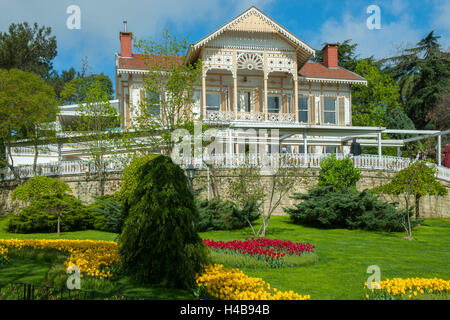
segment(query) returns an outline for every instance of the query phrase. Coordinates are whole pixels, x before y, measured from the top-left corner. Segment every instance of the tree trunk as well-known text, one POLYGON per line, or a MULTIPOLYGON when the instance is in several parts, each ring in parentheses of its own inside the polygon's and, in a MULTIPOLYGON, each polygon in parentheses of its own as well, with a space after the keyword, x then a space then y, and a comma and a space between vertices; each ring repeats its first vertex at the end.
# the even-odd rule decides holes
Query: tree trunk
POLYGON ((19 174, 15 169, 14 166, 14 161, 11 152, 11 148, 8 144, 7 148, 8 150, 8 155, 10 159, 10 161, 9 163, 6 159, 6 163, 9 169, 10 169, 19 185, 21 184, 21 178, 19 174))
POLYGON ((58 213, 57 229, 57 237, 60 237, 60 219, 61 213, 58 213))
POLYGON ((420 218, 420 199, 421 197, 416 195, 415 198, 415 218, 416 220, 420 218))
POLYGON ((34 151, 33 169, 33 173, 35 177, 37 174, 37 162, 39 151, 38 153, 38 148, 37 144, 35 144, 34 149, 35 153, 34 151))

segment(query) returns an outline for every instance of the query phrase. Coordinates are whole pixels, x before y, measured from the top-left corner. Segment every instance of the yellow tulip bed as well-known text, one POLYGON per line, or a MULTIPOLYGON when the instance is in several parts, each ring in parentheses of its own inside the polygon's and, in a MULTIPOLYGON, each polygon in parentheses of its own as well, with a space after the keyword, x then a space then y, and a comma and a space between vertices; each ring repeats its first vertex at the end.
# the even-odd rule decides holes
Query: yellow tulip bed
POLYGON ((238 269, 224 269, 223 265, 214 264, 205 268, 205 273, 197 277, 197 283, 199 287, 204 289, 210 297, 223 300, 310 300, 310 295, 303 295, 303 296, 292 291, 287 292, 279 291, 275 288, 271 288, 270 284, 265 282, 260 278, 253 278, 246 275, 238 269))
POLYGON ((395 278, 391 279, 388 279, 384 281, 380 281, 379 285, 373 283, 373 289, 369 290, 365 282, 365 288, 368 292, 364 295, 366 299, 417 299, 438 298, 447 295, 450 291, 450 281, 436 278, 409 278, 405 279, 399 278, 395 278))
POLYGON ((7 261, 7 256, 8 250, 7 248, 0 245, 0 265, 5 262, 7 261))
POLYGON ((3 254, 6 258, 7 248, 15 248, 20 249, 24 247, 30 247, 37 250, 44 249, 55 249, 69 254, 69 258, 64 263, 66 267, 73 265, 78 266, 82 274, 93 277, 108 278, 112 276, 111 272, 106 269, 120 260, 117 243, 108 241, 76 240, 40 240, 26 239, 20 240, 14 239, 8 240, 0 239, 0 256, 3 254))

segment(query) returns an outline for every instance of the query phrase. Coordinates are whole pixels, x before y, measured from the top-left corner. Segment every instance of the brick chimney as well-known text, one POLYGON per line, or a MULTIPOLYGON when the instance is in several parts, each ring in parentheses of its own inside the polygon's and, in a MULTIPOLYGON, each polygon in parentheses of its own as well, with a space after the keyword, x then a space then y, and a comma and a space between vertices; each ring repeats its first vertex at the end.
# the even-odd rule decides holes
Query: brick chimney
POLYGON ((334 68, 338 67, 338 44, 334 43, 327 43, 322 50, 323 54, 323 64, 329 68, 334 68))
POLYGON ((131 32, 127 32, 127 23, 128 22, 124 21, 124 31, 120 33, 121 51, 120 55, 123 57, 132 57, 132 34, 131 32))

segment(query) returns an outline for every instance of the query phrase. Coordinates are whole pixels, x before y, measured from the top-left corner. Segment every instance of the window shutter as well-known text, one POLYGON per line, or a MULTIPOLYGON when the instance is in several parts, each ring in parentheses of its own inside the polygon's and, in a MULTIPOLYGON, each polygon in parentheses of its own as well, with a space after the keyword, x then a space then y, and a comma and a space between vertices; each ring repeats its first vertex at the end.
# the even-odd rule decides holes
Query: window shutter
POLYGON ((320 96, 320 105, 319 109, 320 111, 320 116, 319 114, 320 119, 319 123, 322 124, 324 123, 324 96, 320 96))
POLYGON ((309 108, 310 122, 311 124, 315 124, 315 110, 314 97, 312 96, 310 96, 308 100, 309 104, 309 108))
POLYGON ((282 113, 287 113, 287 97, 284 93, 282 96, 282 113))
POLYGON ((351 123, 350 114, 350 108, 349 98, 347 97, 343 97, 344 103, 345 112, 344 110, 345 118, 345 125, 350 125, 351 123))
POLYGON ((230 111, 234 111, 234 91, 231 87, 229 88, 230 96, 229 94, 230 100, 230 111))
POLYGON ((338 97, 337 101, 338 107, 338 124, 341 125, 345 125, 345 104, 344 97, 338 97))
POLYGON ((315 118, 315 122, 316 124, 320 124, 321 122, 321 106, 320 108, 321 102, 321 97, 319 96, 315 96, 314 99, 315 118))
POLYGON ((220 111, 226 111, 227 108, 226 103, 227 102, 226 99, 226 92, 222 91, 220 94, 220 111))

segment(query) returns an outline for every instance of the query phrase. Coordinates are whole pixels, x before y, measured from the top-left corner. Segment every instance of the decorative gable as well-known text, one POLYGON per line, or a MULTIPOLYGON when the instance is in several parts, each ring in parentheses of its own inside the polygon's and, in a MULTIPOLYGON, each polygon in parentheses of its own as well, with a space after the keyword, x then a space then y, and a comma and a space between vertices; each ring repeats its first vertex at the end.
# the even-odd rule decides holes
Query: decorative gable
POLYGON ((297 57, 298 65, 303 65, 310 57, 315 55, 315 50, 310 46, 281 26, 272 19, 263 13, 255 7, 251 7, 240 15, 205 37, 196 43, 191 45, 187 54, 188 60, 192 61, 198 58, 201 48, 206 46, 210 46, 211 42, 224 34, 232 32, 236 33, 253 33, 258 34, 258 33, 275 35, 284 41, 296 51, 297 57))
POLYGON ((255 11, 250 11, 249 15, 245 16, 241 19, 234 25, 230 26, 229 30, 239 31, 258 32, 277 33, 278 31, 274 26, 270 24, 265 20, 264 20, 258 15, 257 15, 255 11))

